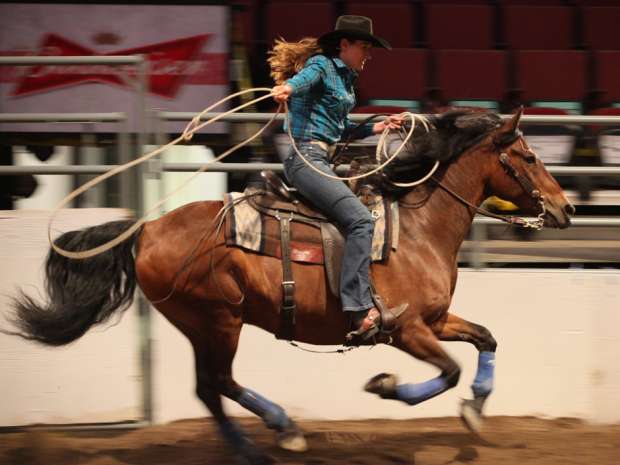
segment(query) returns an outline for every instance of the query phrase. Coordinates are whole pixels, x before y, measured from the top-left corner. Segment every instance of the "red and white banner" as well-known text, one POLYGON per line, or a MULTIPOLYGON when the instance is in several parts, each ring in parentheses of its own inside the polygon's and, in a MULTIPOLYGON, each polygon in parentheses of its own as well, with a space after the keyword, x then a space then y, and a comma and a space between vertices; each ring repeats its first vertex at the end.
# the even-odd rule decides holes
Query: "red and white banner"
MULTIPOLYGON (((228 94, 229 78, 228 70, 229 50, 228 27, 230 15, 227 6, 82 5, 0 4, 0 56, 98 56, 142 54, 147 58, 149 71, 147 80, 146 109, 197 112, 228 94)), ((129 114, 131 131, 136 129, 138 69, 132 65, 43 65, 30 67, 0 66, 0 111, 4 113, 123 112, 129 114)), ((79 125, 21 124, 7 123, 0 125, 0 131, 55 132, 84 131, 79 125)), ((111 124, 97 124, 95 131, 115 132, 127 129, 111 124)), ((223 129, 221 124, 206 127, 213 132, 223 129)))

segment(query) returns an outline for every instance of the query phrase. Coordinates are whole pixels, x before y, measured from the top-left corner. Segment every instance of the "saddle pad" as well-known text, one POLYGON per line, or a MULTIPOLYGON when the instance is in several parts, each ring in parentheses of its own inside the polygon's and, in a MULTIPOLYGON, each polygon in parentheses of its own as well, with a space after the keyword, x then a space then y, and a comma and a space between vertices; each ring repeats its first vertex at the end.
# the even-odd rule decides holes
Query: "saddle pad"
MULTIPOLYGON (((244 193, 233 192, 224 195, 224 205, 226 209, 225 228, 225 238, 227 246, 235 246, 261 254, 281 258, 280 229, 279 221, 271 216, 263 215, 252 207, 247 201, 243 200, 244 193)), ((375 219, 371 258, 374 261, 382 261, 388 258, 390 249, 396 250, 398 242, 399 223, 397 202, 389 201, 378 197, 370 209, 375 219)), ((320 229, 309 224, 293 221, 291 225, 291 257, 293 261, 320 264, 324 264, 324 257, 322 239, 320 229)))

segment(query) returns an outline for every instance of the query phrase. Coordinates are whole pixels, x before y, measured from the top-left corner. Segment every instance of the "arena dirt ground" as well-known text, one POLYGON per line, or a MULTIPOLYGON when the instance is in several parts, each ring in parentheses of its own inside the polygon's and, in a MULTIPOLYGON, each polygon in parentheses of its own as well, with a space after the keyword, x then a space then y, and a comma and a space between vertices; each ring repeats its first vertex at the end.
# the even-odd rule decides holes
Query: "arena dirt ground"
MULTIPOLYGON (((524 417, 493 417, 488 419, 480 438, 468 433, 457 418, 420 419, 403 421, 374 420, 370 421, 305 421, 299 423, 307 435, 310 450, 300 455, 282 451, 275 446, 273 434, 255 419, 239 419, 254 440, 281 465, 374 465, 399 464, 432 465, 466 464, 487 465, 551 465, 561 464, 620 465, 620 425, 611 426, 589 425, 575 419, 546 420, 524 417)), ((150 465, 177 464, 187 465, 208 464, 227 465, 235 462, 216 433, 211 419, 181 421, 134 431, 112 432, 99 431, 66 433, 34 431, 0 434, 0 465, 150 465)))

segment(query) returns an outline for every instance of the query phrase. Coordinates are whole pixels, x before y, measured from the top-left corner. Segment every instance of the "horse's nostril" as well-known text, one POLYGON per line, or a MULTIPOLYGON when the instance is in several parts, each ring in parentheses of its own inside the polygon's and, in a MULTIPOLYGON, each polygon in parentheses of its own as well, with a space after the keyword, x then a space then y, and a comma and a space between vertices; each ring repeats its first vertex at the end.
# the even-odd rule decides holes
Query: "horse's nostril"
POLYGON ((570 216, 572 216, 575 214, 576 210, 574 206, 571 204, 569 203, 568 202, 564 208, 565 212, 570 216))

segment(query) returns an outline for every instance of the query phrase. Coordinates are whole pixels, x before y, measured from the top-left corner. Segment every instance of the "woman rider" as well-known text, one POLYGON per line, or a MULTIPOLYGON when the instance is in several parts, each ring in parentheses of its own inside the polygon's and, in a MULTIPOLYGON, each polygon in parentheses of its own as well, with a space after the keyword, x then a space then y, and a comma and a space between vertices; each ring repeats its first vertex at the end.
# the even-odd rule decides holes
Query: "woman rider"
MULTIPOLYGON (((347 116, 355 105, 354 82, 370 56, 370 49, 374 46, 391 49, 387 41, 373 35, 371 19, 362 16, 347 15, 338 17, 334 30, 317 39, 307 38, 295 43, 278 41, 270 53, 269 63, 277 85, 271 90, 277 103, 289 102, 290 131, 299 150, 310 163, 321 171, 334 176, 328 160, 336 144, 345 133, 356 127, 347 116)), ((308 167, 291 146, 291 152, 284 162, 284 172, 289 182, 307 199, 338 225, 346 237, 340 282, 340 294, 343 310, 351 315, 351 335, 367 339, 378 331, 382 316, 373 303, 369 275, 371 249, 374 221, 370 213, 344 182, 326 177, 308 167)), ((358 130, 360 138, 380 133, 386 128, 397 129, 403 124, 400 117, 393 115, 378 123, 369 123, 358 130)))

